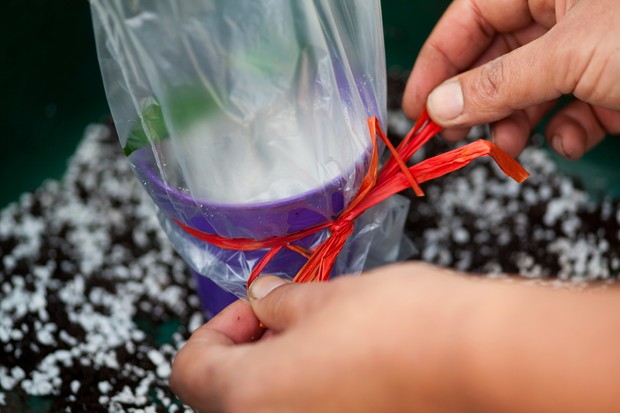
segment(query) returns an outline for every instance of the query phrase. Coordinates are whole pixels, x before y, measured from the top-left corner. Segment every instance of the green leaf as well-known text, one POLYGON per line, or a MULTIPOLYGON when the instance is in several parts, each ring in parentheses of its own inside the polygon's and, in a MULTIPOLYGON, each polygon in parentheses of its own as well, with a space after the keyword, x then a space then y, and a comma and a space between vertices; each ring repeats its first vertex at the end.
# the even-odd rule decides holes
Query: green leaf
POLYGON ((185 130, 198 121, 212 115, 218 107, 212 95, 201 88, 186 88, 175 89, 165 100, 170 118, 171 128, 166 125, 160 104, 156 102, 148 104, 142 112, 141 118, 135 120, 128 135, 126 143, 123 149, 126 156, 143 147, 167 139, 170 135, 170 130, 177 132, 185 130))
POLYGON ((208 92, 201 88, 183 88, 174 90, 168 97, 167 102, 168 113, 175 131, 182 131, 188 128, 197 122, 213 115, 218 106, 212 95, 208 92))
POLYGON ((167 138, 169 135, 159 103, 151 103, 143 110, 141 119, 136 119, 133 124, 128 135, 126 143, 123 149, 125 155, 128 156, 135 151, 154 142, 167 138), (145 133, 145 126, 149 133, 145 133))

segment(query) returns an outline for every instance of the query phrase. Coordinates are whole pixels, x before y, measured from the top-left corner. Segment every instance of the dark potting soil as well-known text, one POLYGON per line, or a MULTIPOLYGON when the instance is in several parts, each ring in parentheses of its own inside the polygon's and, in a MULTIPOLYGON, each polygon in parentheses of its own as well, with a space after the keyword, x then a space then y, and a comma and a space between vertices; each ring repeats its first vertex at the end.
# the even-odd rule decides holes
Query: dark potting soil
MULTIPOLYGON (((193 330, 204 322, 187 268, 173 250, 158 225, 151 203, 132 174, 114 135, 107 126, 93 125, 86 130, 84 139, 61 182, 48 182, 0 213, 0 411, 137 412, 190 411, 176 402, 167 385, 171 358, 193 330)), ((589 281, 594 280, 615 280, 620 272, 620 204, 616 201, 591 202, 577 182, 557 172, 546 151, 534 142, 519 159, 532 175, 522 186, 504 177, 490 161, 480 159, 461 171, 423 185, 427 197, 411 198, 411 207, 405 230, 412 244, 413 258, 480 274, 516 273, 536 279, 589 281)), ((396 142, 412 125, 398 109, 405 76, 391 73, 389 85, 389 132, 396 142)), ((415 161, 449 150, 451 146, 437 138, 416 155, 415 161)))

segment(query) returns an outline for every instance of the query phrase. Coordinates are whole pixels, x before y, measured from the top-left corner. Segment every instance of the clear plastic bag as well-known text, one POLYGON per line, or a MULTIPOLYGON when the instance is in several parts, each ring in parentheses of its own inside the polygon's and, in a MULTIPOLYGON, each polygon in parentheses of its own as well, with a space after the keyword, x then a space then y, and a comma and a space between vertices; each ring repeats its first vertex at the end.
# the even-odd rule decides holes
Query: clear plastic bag
MULTIPOLYGON (((90 0, 98 51, 107 96, 122 147, 136 174, 157 206, 159 218, 174 246, 194 270, 241 297, 250 270, 266 251, 237 251, 215 247, 188 234, 177 223, 228 238, 264 239, 289 234, 335 218, 355 195, 368 166, 372 148, 366 119, 375 115, 385 125, 386 78, 380 0, 262 0, 246 1, 212 0, 156 1, 90 0)), ((380 234, 382 221, 398 222, 407 212, 393 202, 375 207, 359 220, 355 233, 333 273, 361 271, 374 235, 380 234)), ((264 271, 291 277, 302 266, 304 258, 291 251, 282 251, 264 271)), ((330 235, 326 230, 300 240, 300 246, 310 249, 330 235)), ((390 236, 392 252, 398 251, 400 240, 390 236)))

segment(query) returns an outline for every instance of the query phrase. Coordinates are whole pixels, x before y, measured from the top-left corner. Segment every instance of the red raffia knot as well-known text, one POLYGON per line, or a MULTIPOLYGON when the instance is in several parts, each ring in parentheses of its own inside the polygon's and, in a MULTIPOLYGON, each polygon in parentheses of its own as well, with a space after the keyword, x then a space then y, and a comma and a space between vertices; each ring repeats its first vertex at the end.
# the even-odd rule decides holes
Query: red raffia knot
POLYGON ((408 167, 406 163, 426 142, 441 130, 424 112, 411 130, 395 149, 382 130, 376 117, 369 118, 368 122, 373 148, 370 165, 357 194, 348 206, 335 220, 318 225, 296 233, 278 237, 274 237, 259 241, 247 238, 227 238, 194 229, 175 219, 176 223, 190 235, 221 248, 242 251, 269 249, 267 253, 254 267, 247 281, 248 286, 257 278, 270 260, 284 247, 297 252, 307 258, 307 262, 293 279, 297 282, 324 281, 328 280, 332 268, 348 237, 354 232, 354 221, 365 211, 389 197, 409 187, 420 197, 424 194, 419 184, 436 178, 464 167, 474 159, 484 156, 491 156, 506 175, 521 183, 529 176, 528 172, 515 160, 490 142, 482 139, 408 167), (324 229, 329 229, 331 234, 327 239, 312 250, 308 250, 291 243, 324 229), (377 135, 384 142, 392 155, 380 169, 376 139, 377 135))

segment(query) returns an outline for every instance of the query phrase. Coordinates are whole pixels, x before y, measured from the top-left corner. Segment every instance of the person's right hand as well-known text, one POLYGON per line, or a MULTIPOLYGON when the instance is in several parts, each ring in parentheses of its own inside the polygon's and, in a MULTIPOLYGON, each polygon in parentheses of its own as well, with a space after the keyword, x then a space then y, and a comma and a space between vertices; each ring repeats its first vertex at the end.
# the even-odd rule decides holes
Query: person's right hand
POLYGON ((201 412, 418 412, 430 413, 482 412, 620 412, 620 284, 599 288, 560 288, 556 285, 467 276, 422 263, 407 262, 378 268, 362 276, 344 276, 327 283, 296 284, 269 276, 260 276, 250 287, 248 300, 236 301, 196 331, 175 357, 170 380, 171 388, 183 401, 201 412), (260 321, 270 329, 261 337, 260 321))
POLYGON ((455 139, 465 136, 461 129, 492 121, 492 138, 497 145, 513 156, 518 155, 526 145, 531 130, 562 95, 573 95, 575 100, 562 109, 550 120, 545 133, 552 147, 560 154, 571 159, 577 159, 604 138, 606 133, 620 133, 620 0, 455 0, 449 7, 422 48, 409 79, 403 101, 403 108, 408 117, 417 118, 426 104, 432 120, 445 128, 457 128, 445 131, 444 137, 455 139))

